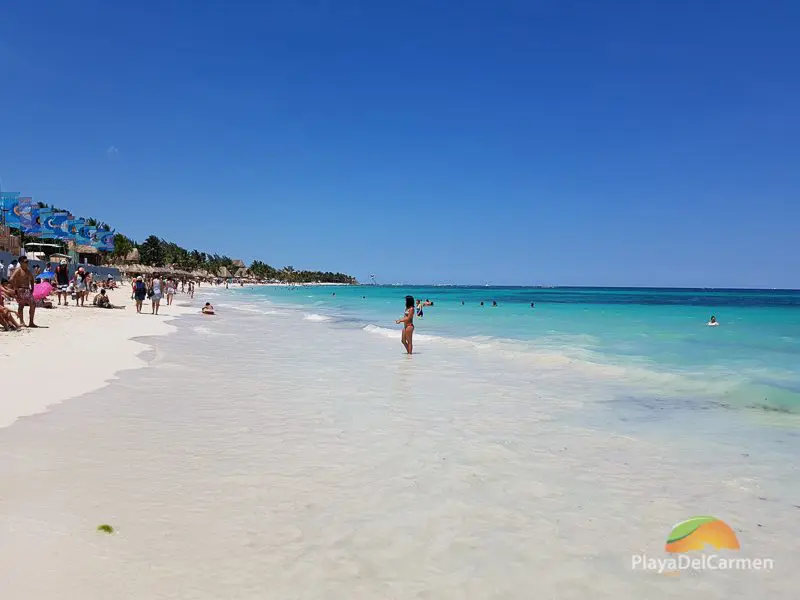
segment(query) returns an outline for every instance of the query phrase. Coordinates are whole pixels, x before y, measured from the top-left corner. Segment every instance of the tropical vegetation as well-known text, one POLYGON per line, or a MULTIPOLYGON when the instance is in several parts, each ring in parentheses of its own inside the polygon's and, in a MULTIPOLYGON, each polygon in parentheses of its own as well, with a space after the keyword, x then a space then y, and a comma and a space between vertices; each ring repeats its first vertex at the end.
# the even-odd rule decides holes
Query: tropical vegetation
POLYGON ((188 250, 175 243, 160 238, 154 235, 149 236, 144 242, 138 243, 121 234, 115 234, 115 249, 111 257, 112 261, 124 261, 134 249, 138 250, 138 260, 141 264, 158 267, 170 266, 187 271, 203 270, 220 275, 226 272, 233 276, 244 267, 252 277, 295 283, 304 283, 319 282, 352 284, 357 282, 354 277, 341 273, 302 270, 298 271, 292 266, 277 268, 255 259, 248 268, 228 256, 208 253, 196 250, 188 250))
MULTIPOLYGON (((205 271, 210 274, 223 276, 227 273, 234 277, 243 267, 253 278, 295 283, 309 283, 316 282, 353 284, 358 282, 354 277, 341 273, 301 270, 297 270, 292 266, 277 268, 255 259, 249 267, 225 255, 213 254, 197 250, 188 250, 173 242, 151 235, 140 244, 119 232, 114 235, 114 251, 110 253, 101 252, 104 257, 104 262, 119 263, 127 260, 133 250, 138 250, 138 262, 144 265, 156 267, 169 267, 189 271, 205 271)), ((95 218, 87 218, 87 225, 106 231, 112 231, 111 226, 95 218)), ((39 202, 40 208, 50 208, 57 211, 62 210, 39 202)), ((62 240, 49 240, 58 244, 62 240)), ((17 230, 12 231, 19 234, 17 230)))

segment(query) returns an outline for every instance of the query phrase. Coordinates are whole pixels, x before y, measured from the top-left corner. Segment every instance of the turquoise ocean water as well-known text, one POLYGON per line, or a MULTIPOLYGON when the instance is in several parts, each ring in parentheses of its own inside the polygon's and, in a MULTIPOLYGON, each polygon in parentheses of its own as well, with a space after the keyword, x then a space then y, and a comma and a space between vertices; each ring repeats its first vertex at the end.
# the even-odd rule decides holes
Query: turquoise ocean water
POLYGON ((738 408, 800 413, 800 291, 761 290, 471 287, 357 286, 337 287, 300 286, 232 288, 239 302, 303 311, 308 320, 326 320, 343 327, 358 327, 369 333, 399 335, 394 320, 403 314, 405 294, 435 302, 416 321, 417 349, 422 350, 435 340, 466 343, 507 353, 572 361, 576 368, 593 368, 622 381, 643 382, 666 393, 738 408), (720 321, 719 328, 705 325, 712 314, 720 321))

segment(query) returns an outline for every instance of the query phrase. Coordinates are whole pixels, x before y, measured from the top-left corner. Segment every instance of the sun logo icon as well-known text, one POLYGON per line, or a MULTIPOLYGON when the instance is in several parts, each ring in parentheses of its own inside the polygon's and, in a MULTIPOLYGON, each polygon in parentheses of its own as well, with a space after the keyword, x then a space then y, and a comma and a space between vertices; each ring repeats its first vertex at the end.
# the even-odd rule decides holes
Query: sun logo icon
POLYGON ((733 530, 724 521, 711 516, 696 516, 675 525, 668 537, 665 547, 666 551, 672 553, 683 553, 698 550, 703 550, 708 544, 716 549, 740 550, 740 544, 733 530))

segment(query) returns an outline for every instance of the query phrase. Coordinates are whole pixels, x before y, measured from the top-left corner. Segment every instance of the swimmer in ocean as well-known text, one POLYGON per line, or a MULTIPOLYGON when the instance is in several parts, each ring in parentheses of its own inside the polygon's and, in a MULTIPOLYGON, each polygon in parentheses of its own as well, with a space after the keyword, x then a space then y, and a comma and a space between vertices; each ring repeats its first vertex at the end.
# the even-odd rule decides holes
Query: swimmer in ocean
POLYGON ((416 303, 416 315, 421 318, 422 318, 424 313, 422 305, 422 301, 418 299, 416 303))
POLYGON ((492 307, 497 307, 497 302, 493 300, 492 303, 492 307))
POLYGON ((717 326, 720 324, 719 323, 714 315, 713 314, 710 318, 709 322, 706 324, 709 326, 717 326))
POLYGON ((413 338, 414 326, 413 322, 414 316, 414 297, 408 294, 405 299, 405 311, 404 316, 400 319, 396 320, 396 324, 403 324, 403 327, 401 335, 401 341, 407 352, 411 356, 413 348, 413 338))

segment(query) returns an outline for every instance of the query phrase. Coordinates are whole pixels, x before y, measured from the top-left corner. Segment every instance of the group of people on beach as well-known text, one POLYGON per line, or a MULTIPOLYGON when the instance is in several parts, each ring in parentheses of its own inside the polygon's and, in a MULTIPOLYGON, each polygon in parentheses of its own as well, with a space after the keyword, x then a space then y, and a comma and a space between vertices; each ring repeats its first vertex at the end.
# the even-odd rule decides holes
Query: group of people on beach
MULTIPOLYGON (((142 314, 142 308, 145 298, 149 298, 151 302, 151 314, 158 315, 162 299, 166 299, 167 306, 172 305, 178 286, 177 282, 171 277, 163 281, 157 274, 146 280, 142 275, 139 275, 131 281, 131 299, 135 301, 136 308, 136 312, 142 314)), ((194 282, 189 282, 190 297, 194 297, 194 282)), ((185 282, 182 282, 181 289, 185 289, 185 282)))
POLYGON ((54 294, 58 305, 68 306, 71 298, 77 306, 85 306, 86 299, 90 293, 97 293, 91 305, 112 308, 105 291, 118 287, 111 275, 105 280, 98 283, 91 272, 81 265, 71 276, 67 261, 63 260, 53 269, 52 263, 47 263, 43 272, 38 265, 31 269, 28 258, 24 255, 12 261, 7 267, 0 262, 0 326, 5 330, 17 330, 22 327, 37 328, 35 321, 36 308, 55 308, 54 303, 48 298, 54 294), (5 306, 6 301, 16 301, 18 310, 15 312, 5 306), (28 306, 28 320, 26 324, 24 317, 24 308, 28 306))
MULTIPOLYGON (((69 306, 71 300, 75 306, 85 307, 90 294, 95 294, 89 306, 103 308, 123 308, 112 304, 107 291, 119 287, 111 274, 104 280, 98 281, 87 266, 80 266, 71 273, 68 262, 63 259, 53 267, 52 263, 47 262, 44 271, 37 265, 32 268, 27 255, 13 260, 7 267, 0 260, 0 330, 15 331, 23 327, 36 328, 35 315, 37 308, 54 308, 58 306, 69 306), (5 304, 14 301, 17 305, 17 311, 12 310, 5 304), (26 324, 23 312, 28 306, 28 319, 26 324)), ((135 300, 137 313, 141 313, 143 301, 147 298, 151 299, 152 314, 158 314, 162 302, 165 298, 167 305, 173 304, 178 289, 194 298, 196 282, 192 280, 161 279, 157 274, 145 281, 141 275, 133 279, 131 286, 131 299, 135 300)), ((208 305, 203 309, 204 314, 213 314, 213 308, 208 305)))

